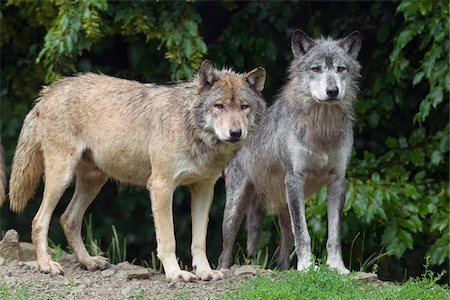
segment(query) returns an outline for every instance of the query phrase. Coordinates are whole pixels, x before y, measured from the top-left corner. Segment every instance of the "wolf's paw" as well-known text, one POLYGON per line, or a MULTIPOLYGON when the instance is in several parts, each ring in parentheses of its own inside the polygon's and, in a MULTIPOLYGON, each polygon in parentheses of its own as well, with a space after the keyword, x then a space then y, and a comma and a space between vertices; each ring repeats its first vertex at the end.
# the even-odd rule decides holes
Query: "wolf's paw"
POLYGON ((309 270, 309 269, 312 265, 312 263, 310 259, 302 259, 304 260, 299 260, 297 264, 297 270, 303 272, 305 272, 309 270))
POLYGON ((171 282, 176 282, 181 280, 185 282, 195 282, 197 281, 197 277, 192 273, 188 272, 189 271, 177 270, 179 271, 169 272, 171 273, 166 273, 166 279, 171 282))
POLYGON ((350 273, 350 271, 346 268, 342 262, 338 262, 330 261, 326 263, 329 268, 335 269, 342 275, 346 275, 350 273))
POLYGON ((60 264, 56 262, 51 260, 46 260, 48 261, 40 261, 38 262, 39 266, 39 270, 43 273, 44 273, 48 274, 49 272, 52 276, 63 275, 64 275, 64 273, 63 269, 60 264))
POLYGON ((109 267, 109 263, 107 259, 107 258, 100 256, 92 256, 94 257, 89 256, 89 257, 81 259, 80 257, 79 261, 80 265, 84 268, 90 271, 97 270, 97 269, 102 270, 104 270, 109 267))
POLYGON ((220 280, 224 278, 224 274, 221 272, 216 270, 212 270, 210 269, 208 270, 198 270, 194 273, 198 276, 197 277, 204 281, 215 281, 220 280))

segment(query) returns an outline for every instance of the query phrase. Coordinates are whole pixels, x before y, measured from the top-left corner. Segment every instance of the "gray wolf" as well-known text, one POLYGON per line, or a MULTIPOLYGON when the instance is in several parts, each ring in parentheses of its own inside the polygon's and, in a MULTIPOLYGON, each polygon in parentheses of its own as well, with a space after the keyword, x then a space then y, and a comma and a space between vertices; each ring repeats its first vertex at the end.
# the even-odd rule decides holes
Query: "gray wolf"
POLYGON ((206 254, 206 241, 208 216, 213 197, 213 188, 223 169, 253 131, 257 122, 265 107, 261 94, 265 80, 265 69, 257 68, 245 74, 238 74, 230 70, 216 70, 209 61, 204 61, 196 77, 191 81, 170 85, 143 84, 133 81, 90 73, 62 79, 43 89, 37 103, 24 120, 13 162, 9 196, 11 210, 21 212, 34 193, 41 177, 45 172, 45 187, 42 203, 32 223, 32 238, 37 250, 37 258, 40 270, 45 273, 64 274, 61 266, 49 257, 47 237, 52 213, 64 191, 76 174, 76 185, 73 197, 60 220, 67 240, 79 263, 89 270, 106 268, 108 264, 104 257, 90 257, 82 240, 81 231, 83 215, 108 178, 149 188, 157 239, 157 254, 163 265, 167 279, 188 281, 221 279, 224 274, 211 269, 206 254), (178 185, 190 186, 192 201, 192 263, 196 274, 180 270, 175 253, 175 242, 172 211, 173 193, 178 185))
POLYGON ((349 273, 342 260, 340 235, 341 220, 345 198, 346 169, 350 159, 353 142, 353 107, 356 100, 361 67, 356 59, 361 46, 360 32, 354 32, 343 39, 335 40, 328 38, 312 39, 301 31, 297 31, 292 35, 291 46, 294 57, 289 68, 287 82, 280 92, 275 102, 266 112, 254 135, 240 151, 225 170, 226 204, 223 222, 223 250, 219 258, 219 268, 228 268, 232 262, 232 246, 244 214, 247 210, 247 250, 250 255, 254 254, 261 229, 261 222, 266 210, 277 215, 281 233, 277 264, 280 269, 289 268, 289 255, 293 239, 298 260, 297 270, 305 270, 312 264, 311 242, 305 217, 305 200, 323 185, 327 185, 328 234, 327 245, 327 265, 343 273, 349 273))

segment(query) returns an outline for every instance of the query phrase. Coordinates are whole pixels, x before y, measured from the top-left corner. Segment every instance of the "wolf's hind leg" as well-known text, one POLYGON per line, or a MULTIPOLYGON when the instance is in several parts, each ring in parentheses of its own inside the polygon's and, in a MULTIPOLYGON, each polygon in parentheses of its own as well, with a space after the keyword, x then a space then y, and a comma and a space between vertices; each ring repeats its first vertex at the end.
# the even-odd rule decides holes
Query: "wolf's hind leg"
POLYGON ((69 155, 63 156, 60 149, 52 151, 48 150, 45 153, 45 185, 43 198, 39 209, 32 223, 32 239, 36 249, 38 265, 41 272, 46 273, 50 273, 53 275, 64 275, 62 267, 56 262, 52 260, 48 252, 48 232, 52 214, 56 206, 65 190, 70 183, 73 176, 74 169, 76 162, 76 155, 71 156, 69 155))
POLYGON ((252 256, 256 253, 262 229, 265 212, 260 201, 256 201, 254 198, 255 201, 251 201, 247 210, 246 215, 247 244, 247 255, 252 256))
POLYGON ((227 175, 226 180, 226 202, 222 226, 223 249, 219 258, 219 269, 225 268, 230 268, 232 263, 232 248, 244 214, 250 202, 254 200, 255 196, 255 190, 249 179, 242 174, 234 174, 232 177, 227 175))
POLYGON ((281 208, 278 214, 278 223, 280 227, 280 234, 281 232, 279 250, 277 260, 277 268, 281 270, 289 269, 290 265, 290 261, 289 257, 293 244, 294 237, 293 236, 292 229, 289 212, 288 208, 281 208))
POLYGON ((60 220, 62 226, 68 243, 73 250, 78 262, 88 270, 94 270, 98 269, 102 270, 108 268, 108 263, 106 258, 99 256, 91 257, 88 252, 83 242, 81 233, 83 217, 88 207, 95 198, 106 181, 107 177, 104 173, 95 167, 83 161, 80 161, 76 169, 76 186, 74 194, 69 204, 60 220))

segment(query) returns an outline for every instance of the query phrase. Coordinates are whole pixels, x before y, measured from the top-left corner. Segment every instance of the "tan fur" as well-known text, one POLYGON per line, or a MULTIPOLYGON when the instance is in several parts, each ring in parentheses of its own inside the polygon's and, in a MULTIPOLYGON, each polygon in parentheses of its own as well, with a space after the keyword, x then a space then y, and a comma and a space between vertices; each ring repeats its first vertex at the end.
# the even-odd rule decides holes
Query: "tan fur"
POLYGON ((256 97, 259 107, 262 100, 256 87, 262 81, 251 82, 261 71, 242 75, 229 71, 216 71, 206 61, 195 80, 170 86, 160 86, 135 82, 102 75, 88 74, 63 79, 42 90, 39 101, 25 119, 14 158, 10 190, 10 203, 12 211, 21 212, 34 192, 42 174, 45 169, 45 189, 42 203, 33 221, 32 238, 37 250, 38 263, 41 271, 62 274, 63 270, 59 264, 51 260, 47 250, 47 234, 52 213, 65 189, 76 174, 76 189, 71 201, 60 220, 68 242, 80 263, 90 270, 107 268, 107 260, 102 257, 91 257, 86 249, 81 236, 81 223, 86 210, 109 177, 149 189, 158 245, 158 256, 162 262, 168 279, 172 280, 180 278, 188 282, 197 279, 194 275, 180 269, 176 259, 172 209, 172 195, 178 185, 187 185, 191 187, 193 228, 192 251, 195 273, 201 280, 218 279, 224 277, 220 272, 211 270, 206 255, 206 235, 209 210, 212 201, 214 184, 225 166, 240 148, 240 144, 219 139, 213 132, 226 131, 237 126, 243 130, 252 130, 257 114, 263 113, 254 104, 256 97), (225 106, 219 113, 212 104, 222 102, 225 106), (240 107, 251 102, 254 106, 252 110, 240 107))

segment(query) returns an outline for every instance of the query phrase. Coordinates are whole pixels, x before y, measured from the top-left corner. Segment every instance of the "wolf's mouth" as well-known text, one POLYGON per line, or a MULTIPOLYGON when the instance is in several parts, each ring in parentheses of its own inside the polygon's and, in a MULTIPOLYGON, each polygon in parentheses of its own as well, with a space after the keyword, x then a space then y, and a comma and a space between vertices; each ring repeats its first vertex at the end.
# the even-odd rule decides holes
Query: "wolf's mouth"
POLYGON ((242 141, 242 139, 238 138, 231 138, 227 140, 220 140, 223 142, 229 144, 235 145, 242 141))

